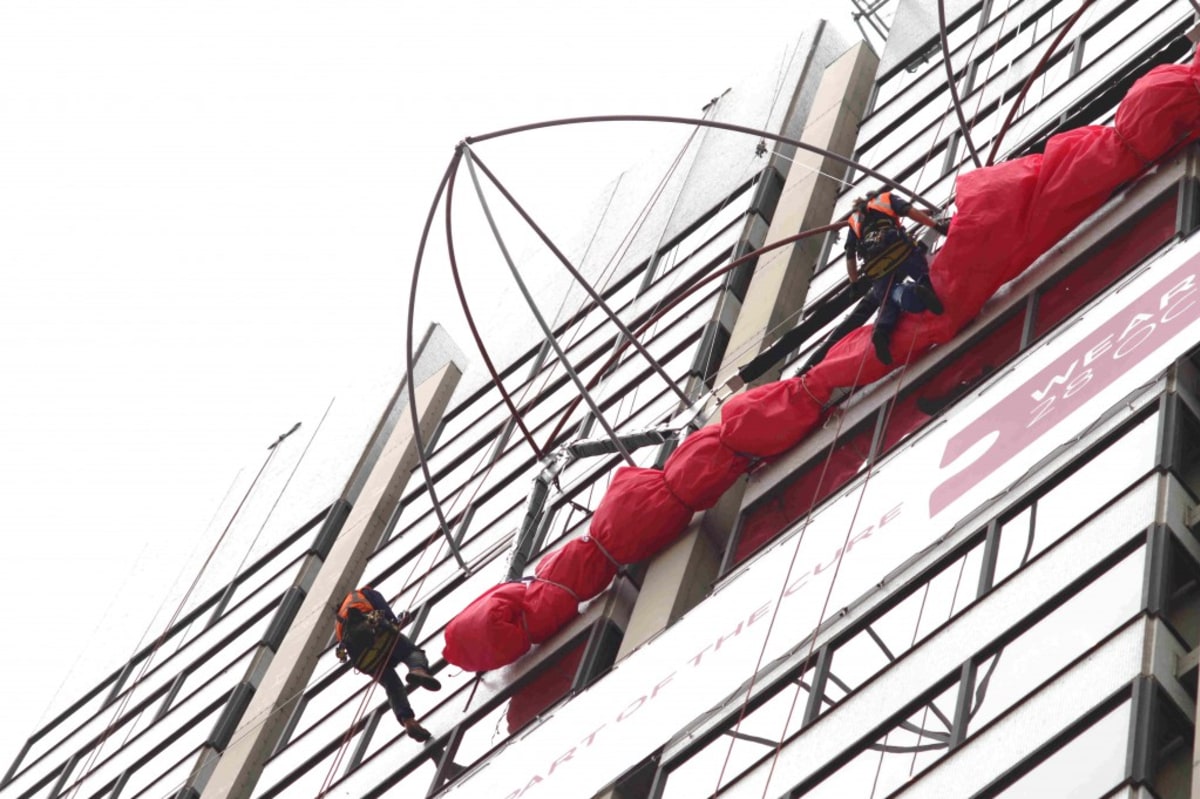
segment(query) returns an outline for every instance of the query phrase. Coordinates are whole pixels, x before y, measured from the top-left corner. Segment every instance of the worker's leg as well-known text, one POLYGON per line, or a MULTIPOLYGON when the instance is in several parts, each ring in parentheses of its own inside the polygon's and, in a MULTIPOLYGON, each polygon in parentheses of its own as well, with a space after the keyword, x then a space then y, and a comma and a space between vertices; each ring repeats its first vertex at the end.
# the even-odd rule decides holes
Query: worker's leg
POLYGON ((440 682, 430 673, 428 659, 424 651, 416 646, 405 636, 401 634, 395 648, 392 659, 393 664, 404 663, 409 669, 406 680, 409 685, 418 685, 432 691, 440 690, 441 686, 440 682))
POLYGON ((385 669, 379 680, 380 684, 384 687, 392 710, 397 719, 402 721, 407 718, 413 718, 415 714, 407 698, 407 693, 404 684, 395 669, 385 669))
POLYGON ((928 277, 928 265, 924 253, 918 248, 895 270, 898 275, 893 291, 895 302, 901 310, 911 313, 929 311, 935 314, 941 314, 945 307, 934 292, 928 277))
POLYGON ((418 741, 426 741, 431 737, 430 733, 426 730, 416 721, 414 712, 407 698, 407 692, 403 683, 397 672, 390 668, 384 671, 379 680, 386 692, 393 713, 403 726, 408 735, 418 741))
POLYGON ((872 335, 872 340, 877 358, 887 366, 893 362, 890 351, 890 338, 898 320, 900 310, 898 288, 895 284, 900 279, 896 271, 886 276, 876 279, 872 285, 869 297, 878 302, 879 307, 872 335))

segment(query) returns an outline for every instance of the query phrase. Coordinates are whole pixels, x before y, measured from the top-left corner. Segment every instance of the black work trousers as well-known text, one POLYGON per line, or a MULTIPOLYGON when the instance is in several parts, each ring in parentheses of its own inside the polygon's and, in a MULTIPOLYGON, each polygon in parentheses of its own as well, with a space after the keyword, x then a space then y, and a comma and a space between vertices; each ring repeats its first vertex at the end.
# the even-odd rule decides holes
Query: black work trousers
POLYGON ((398 665, 403 664, 410 668, 429 669, 428 660, 423 650, 419 649, 405 635, 399 635, 388 664, 379 677, 379 683, 384 687, 392 710, 398 720, 414 718, 414 712, 407 698, 407 689, 397 670, 398 665))

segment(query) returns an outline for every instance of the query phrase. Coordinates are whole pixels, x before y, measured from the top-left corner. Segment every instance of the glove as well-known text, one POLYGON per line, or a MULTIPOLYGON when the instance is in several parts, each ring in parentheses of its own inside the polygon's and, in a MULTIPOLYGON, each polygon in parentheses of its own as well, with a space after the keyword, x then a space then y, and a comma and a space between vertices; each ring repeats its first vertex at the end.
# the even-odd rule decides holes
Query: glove
POLYGON ((396 626, 402 628, 411 622, 413 617, 411 612, 407 610, 403 610, 398 614, 397 619, 396 626))
POLYGON ((348 652, 343 646, 339 645, 335 650, 335 654, 338 660, 343 663, 347 662, 349 658, 348 652))
POLYGON ((939 221, 937 225, 935 225, 935 230, 944 237, 948 235, 950 229, 950 225, 949 221, 939 221))

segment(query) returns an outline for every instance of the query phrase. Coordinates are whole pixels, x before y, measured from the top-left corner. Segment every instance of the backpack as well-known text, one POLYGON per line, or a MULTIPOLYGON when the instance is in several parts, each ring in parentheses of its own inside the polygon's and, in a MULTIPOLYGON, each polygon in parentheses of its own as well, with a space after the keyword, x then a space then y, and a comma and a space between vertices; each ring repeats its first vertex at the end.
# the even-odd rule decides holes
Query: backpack
POLYGON ((340 650, 344 651, 353 668, 362 673, 377 677, 389 664, 390 657, 400 636, 399 627, 389 622, 376 612, 365 614, 356 608, 349 608, 344 619, 340 650))
POLYGON ((858 249, 863 259, 862 273, 872 280, 886 276, 907 259, 916 246, 905 230, 887 215, 873 211, 868 211, 864 215, 859 238, 858 249))

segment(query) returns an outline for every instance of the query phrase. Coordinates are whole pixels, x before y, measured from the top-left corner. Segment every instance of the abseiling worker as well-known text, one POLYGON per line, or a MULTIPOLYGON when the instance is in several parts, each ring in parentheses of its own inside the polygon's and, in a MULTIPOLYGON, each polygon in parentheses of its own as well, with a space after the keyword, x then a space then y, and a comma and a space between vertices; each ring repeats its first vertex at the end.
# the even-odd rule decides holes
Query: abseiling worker
POLYGON ((944 309, 929 280, 929 270, 924 249, 918 245, 903 227, 900 220, 904 216, 946 234, 947 228, 900 197, 888 191, 855 200, 848 222, 849 230, 845 247, 846 265, 850 282, 856 284, 863 279, 870 281, 865 293, 879 305, 872 340, 878 360, 891 365, 890 339, 902 311, 916 314, 925 310, 940 315, 944 309))
POLYGON ((407 690, 396 669, 402 662, 408 669, 406 680, 409 686, 420 686, 432 691, 440 690, 441 684, 429 671, 429 664, 424 651, 416 647, 400 630, 408 620, 408 613, 403 620, 397 618, 382 595, 368 586, 351 592, 346 596, 337 612, 335 631, 339 644, 335 652, 341 661, 349 661, 356 670, 373 678, 384 687, 392 710, 408 735, 418 742, 425 742, 431 738, 430 732, 420 725, 407 698, 407 690))

